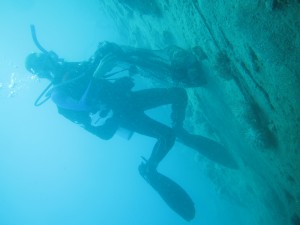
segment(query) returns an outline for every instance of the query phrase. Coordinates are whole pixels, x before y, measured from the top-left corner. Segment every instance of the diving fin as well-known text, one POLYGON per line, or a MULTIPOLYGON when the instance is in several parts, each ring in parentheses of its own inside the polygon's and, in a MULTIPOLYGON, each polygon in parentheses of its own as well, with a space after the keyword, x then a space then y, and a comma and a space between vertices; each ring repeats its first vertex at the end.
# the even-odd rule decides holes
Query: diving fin
POLYGON ((183 188, 179 185, 169 178, 158 172, 156 170, 146 171, 146 164, 142 163, 139 167, 139 171, 141 175, 158 193, 170 208, 178 214, 187 221, 191 221, 195 216, 195 209, 194 204, 191 198, 183 188))
POLYGON ((238 165, 234 158, 226 148, 217 142, 208 138, 198 135, 191 134, 185 131, 184 131, 177 133, 178 141, 191 148, 195 150, 209 159, 219 164, 232 169, 238 169, 238 165))

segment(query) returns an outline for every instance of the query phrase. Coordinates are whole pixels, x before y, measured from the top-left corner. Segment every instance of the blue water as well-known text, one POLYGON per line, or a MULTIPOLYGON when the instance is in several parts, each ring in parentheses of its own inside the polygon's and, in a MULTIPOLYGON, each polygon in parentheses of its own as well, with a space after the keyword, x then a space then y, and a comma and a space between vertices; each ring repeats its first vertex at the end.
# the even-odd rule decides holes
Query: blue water
POLYGON ((55 51, 67 60, 85 60, 93 53, 99 41, 107 40, 126 44, 119 36, 114 24, 99 13, 98 0, 77 1, 33 1, 10 0, 5 3, 0 1, 0 23, 1 27, 0 56, 0 98, 1 106, 0 125, 0 225, 7 225, 154 225, 181 225, 185 224, 218 225, 242 225, 243 210, 221 198, 212 182, 203 172, 203 165, 195 160, 194 153, 180 144, 176 145, 160 166, 160 171, 180 184, 193 198, 196 208, 196 218, 190 222, 185 221, 167 207, 158 195, 140 176, 137 169, 143 155, 148 158, 155 140, 135 134, 130 142, 118 136, 109 141, 103 141, 88 133, 78 126, 66 120, 57 113, 54 104, 49 102, 37 108, 33 106, 33 102, 47 84, 47 81, 39 81, 24 70, 24 60, 27 54, 37 50, 31 39, 29 25, 35 24, 39 39, 46 48, 55 51))

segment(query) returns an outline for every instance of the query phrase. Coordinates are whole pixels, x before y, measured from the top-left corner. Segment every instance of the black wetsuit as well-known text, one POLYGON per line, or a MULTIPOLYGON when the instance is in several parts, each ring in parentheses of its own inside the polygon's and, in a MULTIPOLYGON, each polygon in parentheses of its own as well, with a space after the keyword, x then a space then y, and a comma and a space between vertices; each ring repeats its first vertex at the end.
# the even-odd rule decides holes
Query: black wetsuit
POLYGON ((149 109, 168 104, 172 104, 172 112, 171 116, 174 124, 182 124, 185 116, 185 112, 187 101, 186 93, 184 89, 174 88, 167 89, 149 89, 131 93, 131 95, 128 99, 129 107, 123 106, 118 113, 120 116, 120 124, 126 128, 130 129, 138 133, 158 139, 154 147, 148 162, 149 166, 153 168, 156 168, 158 164, 165 156, 174 145, 176 136, 174 129, 171 128, 158 121, 154 120, 145 114, 145 111, 149 109))
POLYGON ((157 141, 154 147, 148 162, 148 166, 155 169, 160 162, 173 146, 176 138, 175 130, 168 126, 151 118, 144 111, 164 105, 171 104, 172 109, 171 116, 172 121, 175 126, 181 127, 184 119, 187 102, 187 95, 185 89, 179 88, 155 88, 136 91, 131 91, 132 85, 131 81, 125 77, 113 83, 106 80, 95 80, 93 83, 90 94, 87 101, 94 106, 94 111, 96 111, 98 103, 104 104, 113 111, 113 116, 107 119, 105 123, 101 126, 92 126, 90 121, 89 112, 76 112, 60 108, 59 107, 59 112, 73 121, 81 124, 84 128, 102 139, 108 140, 113 136, 120 127, 151 137, 155 138, 157 141))
MULTIPOLYGON (((187 95, 185 90, 181 88, 157 88, 138 91, 132 91, 133 84, 127 79, 122 79, 112 82, 102 79, 94 79, 91 83, 91 90, 87 99, 87 104, 92 107, 90 111, 78 111, 65 108, 58 105, 58 112, 74 122, 82 125, 85 129, 99 137, 106 140, 110 139, 120 127, 157 139, 155 146, 148 162, 149 167, 156 168, 159 163, 173 146, 176 138, 175 129, 165 125, 151 118, 145 114, 146 110, 164 105, 171 104, 172 108, 171 117, 174 127, 181 129, 184 120, 187 101, 187 95), (91 123, 90 113, 97 112, 99 103, 104 104, 113 111, 113 116, 107 120, 102 126, 93 126, 91 123)), ((138 65, 149 70, 153 70, 161 76, 166 76, 170 73, 172 67, 160 61, 162 59, 150 52, 146 54, 143 50, 127 51, 126 55, 121 48, 114 44, 110 43, 103 43, 99 48, 94 55, 88 62, 80 63, 73 63, 63 62, 56 72, 60 74, 58 77, 66 77, 66 74, 72 77, 79 77, 83 74, 86 75, 74 82, 67 82, 73 79, 68 77, 64 81, 68 85, 60 85, 60 89, 64 89, 65 95, 78 100, 82 96, 91 80, 91 76, 97 66, 103 57, 109 53, 117 53, 118 57, 124 61, 132 63, 131 61, 135 59, 133 65, 138 65), (141 61, 147 54, 147 60, 141 61)))

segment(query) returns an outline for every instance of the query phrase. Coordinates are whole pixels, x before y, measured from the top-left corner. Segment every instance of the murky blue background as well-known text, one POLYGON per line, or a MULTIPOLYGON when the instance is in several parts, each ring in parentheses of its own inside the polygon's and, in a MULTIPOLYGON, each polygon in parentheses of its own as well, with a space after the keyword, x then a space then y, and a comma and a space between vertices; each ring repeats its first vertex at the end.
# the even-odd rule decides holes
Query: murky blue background
POLYGON ((187 223, 177 215, 163 202, 159 196, 140 176, 137 169, 143 155, 148 158, 155 140, 135 134, 130 142, 118 136, 109 141, 100 140, 57 114, 54 104, 50 101, 38 108, 33 106, 34 101, 48 83, 33 77, 24 69, 24 60, 27 54, 37 50, 31 38, 29 26, 35 24, 38 37, 44 47, 57 53, 68 61, 87 59, 95 50, 99 41, 107 40, 125 44, 119 37, 116 28, 100 11, 97 0, 77 1, 33 1, 0 1, 0 25, 1 29, 0 54, 0 140, 0 224, 7 225, 94 225, 98 224, 113 225, 172 225, 194 224, 209 225, 217 225, 221 224, 238 225, 243 211, 219 198, 218 192, 207 177, 203 176, 201 162, 197 162, 193 151, 177 144, 160 166, 160 171, 180 184, 192 197, 196 206, 196 217, 192 222, 187 223))

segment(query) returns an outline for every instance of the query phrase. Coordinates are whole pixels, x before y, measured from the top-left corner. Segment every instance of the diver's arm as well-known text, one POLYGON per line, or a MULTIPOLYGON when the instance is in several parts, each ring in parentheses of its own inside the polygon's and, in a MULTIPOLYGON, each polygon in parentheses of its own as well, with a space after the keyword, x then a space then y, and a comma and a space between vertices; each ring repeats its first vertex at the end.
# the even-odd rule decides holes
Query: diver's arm
POLYGON ((88 112, 80 111, 69 110, 64 108, 57 107, 58 109, 58 113, 74 123, 75 123, 79 125, 86 130, 91 133, 104 140, 108 140, 112 138, 117 131, 119 127, 119 123, 116 117, 112 117, 106 120, 104 124, 100 126, 93 126, 91 122, 91 117, 90 117, 88 112))
POLYGON ((105 78, 104 77, 104 75, 111 71, 116 65, 117 61, 117 59, 115 55, 111 54, 107 54, 106 56, 101 59, 94 73, 93 72, 93 77, 97 79, 105 78))
POLYGON ((124 54, 124 53, 121 47, 115 43, 106 41, 102 42, 101 41, 98 45, 96 52, 95 52, 93 57, 96 59, 98 58, 98 60, 102 58, 106 55, 108 54, 112 54, 120 56, 124 54))
POLYGON ((116 56, 120 56, 124 54, 123 50, 117 44, 110 42, 105 41, 99 43, 97 48, 95 52, 91 57, 91 58, 88 60, 94 64, 98 65, 99 63, 106 55, 111 54, 112 54, 116 56))
POLYGON ((120 46, 112 42, 111 42, 103 41, 105 42, 100 42, 97 49, 93 55, 89 60, 89 63, 91 63, 95 69, 95 71, 98 70, 98 72, 94 73, 94 77, 101 78, 104 74, 108 72, 115 66, 117 62, 122 62, 126 61, 127 55, 120 46))
POLYGON ((95 127, 90 125, 84 126, 85 129, 90 132, 104 140, 108 140, 112 138, 117 131, 119 127, 119 125, 118 120, 114 117, 110 117, 112 118, 107 119, 105 123, 101 126, 95 127))

